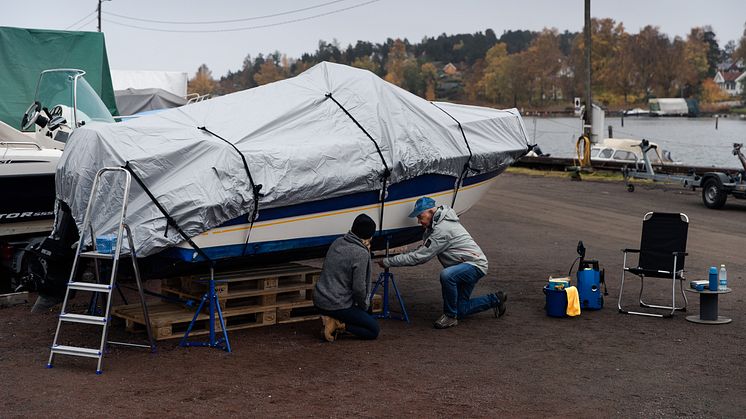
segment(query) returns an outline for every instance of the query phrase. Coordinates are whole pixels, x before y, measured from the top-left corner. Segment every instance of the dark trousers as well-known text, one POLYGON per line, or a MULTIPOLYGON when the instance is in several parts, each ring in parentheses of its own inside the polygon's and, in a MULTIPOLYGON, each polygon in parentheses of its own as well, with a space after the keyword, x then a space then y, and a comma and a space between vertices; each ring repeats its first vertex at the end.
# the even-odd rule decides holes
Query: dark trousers
POLYGON ((376 339, 380 331, 378 323, 369 313, 355 306, 349 308, 329 311, 318 308, 321 314, 334 318, 345 324, 346 330, 359 338, 369 340, 376 339))

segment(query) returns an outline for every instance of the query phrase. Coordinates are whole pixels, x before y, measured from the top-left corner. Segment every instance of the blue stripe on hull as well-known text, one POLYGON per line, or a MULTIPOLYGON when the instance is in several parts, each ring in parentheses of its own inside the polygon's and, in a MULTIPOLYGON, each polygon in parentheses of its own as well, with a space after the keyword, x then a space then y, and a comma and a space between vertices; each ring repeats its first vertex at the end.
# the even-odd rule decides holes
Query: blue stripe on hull
MULTIPOLYGON (((316 201, 276 208, 260 209, 257 222, 279 219, 326 212, 375 204, 379 202, 379 193, 378 190, 358 193, 316 201)), ((388 189, 387 202, 421 196, 453 189, 456 179, 452 176, 432 174, 421 176, 392 185, 388 189)), ((494 171, 466 178, 463 184, 466 186, 496 177, 500 172, 494 171)), ((247 216, 243 215, 227 222, 218 227, 224 227, 243 224, 247 224, 247 216)))
MULTIPOLYGON (((256 243, 249 244, 246 248, 246 252, 244 255, 244 244, 238 244, 208 247, 201 249, 206 253, 209 258, 214 260, 219 259, 275 253, 322 246, 328 246, 341 235, 329 235, 327 236, 322 236, 256 243)), ((190 262, 199 262, 205 260, 201 257, 196 255, 194 249, 176 248, 172 248, 164 252, 165 256, 179 259, 190 262)), ((388 230, 384 230, 381 236, 389 236, 392 242, 396 242, 398 236, 408 236, 422 231, 421 226, 414 226, 412 227, 388 230)))
MULTIPOLYGON (((244 244, 234 244, 201 248, 213 260, 228 258, 276 253, 314 247, 329 246, 339 235, 313 237, 255 243, 249 243, 244 254, 244 244)), ((370 191, 317 201, 283 207, 260 210, 260 214, 257 221, 264 221, 332 211, 369 205, 378 203, 378 191, 370 191)), ((451 190, 455 184, 455 177, 435 174, 421 176, 389 186, 387 201, 393 201, 422 196, 434 193, 451 190)), ((164 256, 191 262, 203 261, 194 250, 175 247, 162 252, 164 256)), ((397 242, 397 237, 408 236, 422 230, 419 226, 385 230, 382 235, 391 237, 391 242, 397 242)), ((498 176, 499 170, 465 178, 464 186, 472 185, 498 176)), ((242 216, 222 224, 220 227, 247 224, 246 216, 242 216)))

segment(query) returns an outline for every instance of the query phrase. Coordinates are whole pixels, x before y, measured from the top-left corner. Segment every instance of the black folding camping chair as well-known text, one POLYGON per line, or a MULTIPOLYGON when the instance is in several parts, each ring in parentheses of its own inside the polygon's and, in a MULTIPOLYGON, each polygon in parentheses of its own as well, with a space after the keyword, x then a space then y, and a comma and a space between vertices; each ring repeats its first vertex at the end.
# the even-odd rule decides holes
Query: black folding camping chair
POLYGON ((684 274, 684 268, 689 220, 684 213, 660 213, 648 212, 643 218, 642 235, 639 249, 623 249, 624 256, 623 269, 618 302, 619 313, 658 317, 672 317, 676 311, 685 311, 688 302, 683 288, 684 274), (643 301, 644 281, 646 277, 671 279, 672 293, 672 301, 671 306, 648 304, 643 301), (671 312, 665 314, 634 311, 629 311, 622 308, 622 299, 626 272, 639 276, 641 282, 640 287, 639 301, 640 307, 667 310, 671 312), (627 253, 639 253, 638 263, 636 267, 627 267, 627 253), (678 280, 684 302, 683 307, 676 307, 676 284, 678 280))

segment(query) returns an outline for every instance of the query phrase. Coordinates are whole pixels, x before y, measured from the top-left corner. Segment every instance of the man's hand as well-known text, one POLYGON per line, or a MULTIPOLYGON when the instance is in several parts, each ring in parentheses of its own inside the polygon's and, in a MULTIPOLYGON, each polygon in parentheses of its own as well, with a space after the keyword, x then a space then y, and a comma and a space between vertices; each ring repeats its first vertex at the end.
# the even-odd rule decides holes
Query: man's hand
POLYGON ((384 261, 384 259, 379 259, 375 262, 382 268, 385 268, 384 261))

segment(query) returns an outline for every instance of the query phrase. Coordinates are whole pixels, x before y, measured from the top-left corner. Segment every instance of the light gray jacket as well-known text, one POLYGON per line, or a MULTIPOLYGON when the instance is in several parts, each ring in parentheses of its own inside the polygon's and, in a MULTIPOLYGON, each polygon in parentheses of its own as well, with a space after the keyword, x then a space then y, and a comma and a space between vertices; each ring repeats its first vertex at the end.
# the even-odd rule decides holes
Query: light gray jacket
POLYGON ((390 267, 403 266, 412 266, 424 263, 436 256, 444 268, 462 263, 467 263, 476 267, 485 275, 488 268, 488 261, 481 249, 461 224, 455 211, 447 205, 441 205, 434 214, 431 226, 424 232, 423 243, 413 251, 387 258, 383 260, 384 266, 390 267))
POLYGON ((329 248, 324 261, 320 277, 315 287, 313 297, 315 305, 324 310, 330 311, 349 308, 355 305, 364 310, 368 309, 371 284, 371 274, 370 251, 354 233, 349 232, 344 236, 336 239, 329 248))

